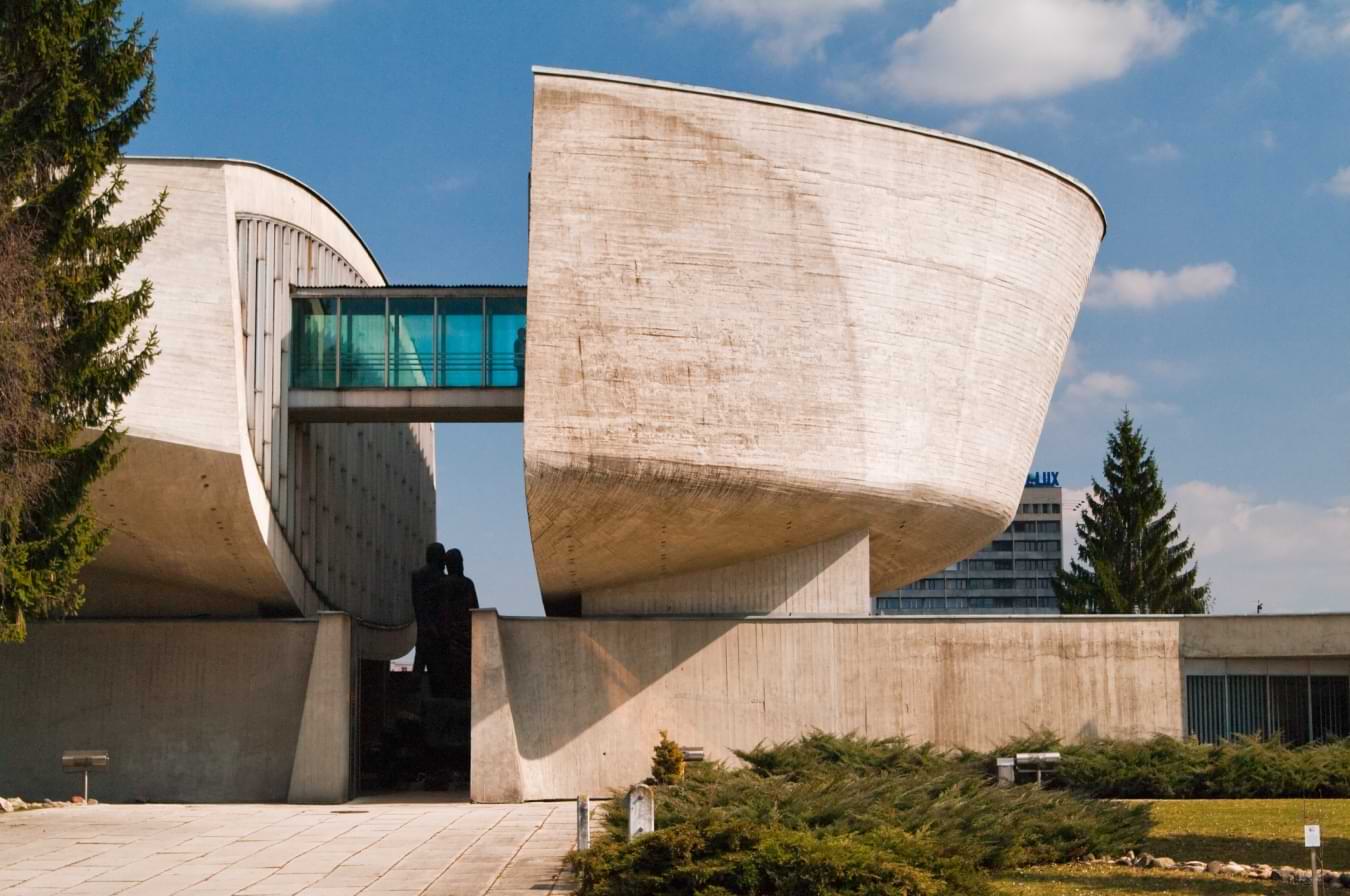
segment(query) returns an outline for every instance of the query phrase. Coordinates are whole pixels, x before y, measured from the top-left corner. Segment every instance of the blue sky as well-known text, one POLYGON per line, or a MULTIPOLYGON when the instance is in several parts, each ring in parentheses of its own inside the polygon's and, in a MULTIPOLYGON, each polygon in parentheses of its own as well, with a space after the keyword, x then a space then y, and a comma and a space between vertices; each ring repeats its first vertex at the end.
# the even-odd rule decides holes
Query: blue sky
MULTIPOLYGON (((1186 533, 1197 542, 1201 577, 1212 580, 1220 612, 1346 609, 1350 602, 1350 85, 1350 2, 1238 3, 1123 0, 673 0, 669 2, 431 2, 416 0, 127 0, 126 11, 159 35, 157 112, 129 149, 135 153, 231 156, 266 162, 308 182, 345 212, 395 282, 524 282, 532 64, 580 68, 692 83, 835 106, 967 134, 1040 158, 1084 181, 1103 202, 1111 225, 1038 450, 1035 468, 1059 470, 1070 499, 1100 470, 1106 430, 1127 404, 1151 440, 1186 533)), ((463 547, 484 601, 514 613, 540 612, 524 513, 519 426, 442 426, 438 436, 441 538, 463 547)))

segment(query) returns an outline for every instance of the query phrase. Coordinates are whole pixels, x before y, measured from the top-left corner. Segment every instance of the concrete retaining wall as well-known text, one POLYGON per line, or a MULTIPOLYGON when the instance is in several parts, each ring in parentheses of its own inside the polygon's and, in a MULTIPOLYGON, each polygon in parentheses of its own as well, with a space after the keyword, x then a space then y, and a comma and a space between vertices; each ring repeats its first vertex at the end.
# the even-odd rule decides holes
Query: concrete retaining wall
POLYGON ((80 778, 60 771, 61 752, 72 749, 109 749, 112 770, 91 775, 91 794, 102 801, 238 802, 285 801, 291 789, 293 768, 303 772, 302 794, 309 799, 344 799, 349 763, 346 743, 331 732, 348 730, 348 692, 328 693, 319 683, 341 677, 351 660, 349 622, 342 614, 326 614, 317 620, 219 621, 80 621, 31 624, 26 644, 0 648, 0 793, 29 799, 66 798, 80 790, 80 778), (311 728, 307 749, 297 755, 302 716, 311 728), (316 637, 326 648, 316 655, 316 637))
POLYGON ((505 801, 561 798, 625 787, 649 774, 650 751, 664 727, 677 742, 706 747, 710 759, 731 759, 731 750, 795 737, 813 728, 878 737, 901 735, 946 746, 984 748, 1043 727, 1067 737, 1181 735, 1182 693, 1179 618, 934 619, 848 618, 820 619, 603 618, 551 619, 500 618, 491 610, 474 617, 473 757, 471 795, 477 801, 505 801))

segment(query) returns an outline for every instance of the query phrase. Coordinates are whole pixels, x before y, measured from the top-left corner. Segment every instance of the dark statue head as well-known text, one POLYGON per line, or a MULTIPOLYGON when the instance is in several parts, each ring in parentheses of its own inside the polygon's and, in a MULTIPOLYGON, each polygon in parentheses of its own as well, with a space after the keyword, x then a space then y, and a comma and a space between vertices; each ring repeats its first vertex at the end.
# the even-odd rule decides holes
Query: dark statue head
POLYGON ((427 545, 425 552, 426 563, 430 566, 440 566, 444 561, 446 552, 444 546, 438 542, 434 542, 427 545))
POLYGON ((455 547, 446 552, 445 557, 446 570, 449 574, 456 575, 462 575, 464 571, 464 563, 462 554, 460 550, 455 547))

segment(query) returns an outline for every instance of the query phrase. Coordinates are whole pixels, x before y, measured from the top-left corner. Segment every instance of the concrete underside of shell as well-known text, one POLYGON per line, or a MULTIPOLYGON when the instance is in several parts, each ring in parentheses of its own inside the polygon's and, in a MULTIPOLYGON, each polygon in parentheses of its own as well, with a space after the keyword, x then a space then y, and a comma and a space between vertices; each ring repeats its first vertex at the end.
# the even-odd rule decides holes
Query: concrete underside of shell
POLYGON ((546 71, 536 73, 531 186, 528 355, 524 439, 528 511, 541 587, 554 608, 583 594, 583 612, 604 611, 600 590, 756 560, 862 530, 870 533, 870 589, 873 594, 920 577, 976 550, 1012 519, 1104 228, 1099 207, 1084 189, 1048 168, 977 144, 848 115, 692 89, 546 71))

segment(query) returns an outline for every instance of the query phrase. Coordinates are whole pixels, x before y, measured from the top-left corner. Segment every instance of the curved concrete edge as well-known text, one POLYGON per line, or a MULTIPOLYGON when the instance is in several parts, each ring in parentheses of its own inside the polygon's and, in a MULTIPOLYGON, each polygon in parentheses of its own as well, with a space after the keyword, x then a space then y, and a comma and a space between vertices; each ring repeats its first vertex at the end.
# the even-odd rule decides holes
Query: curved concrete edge
POLYGON ((220 165, 230 165, 253 169, 287 181, 308 193, 328 208, 337 219, 349 230, 359 243, 363 252, 375 269, 377 276, 372 279, 372 285, 384 285, 386 281, 377 261, 358 231, 332 203, 317 190, 299 179, 281 170, 256 161, 225 157, 156 155, 133 155, 123 157, 128 161, 136 161, 220 165))
POLYGON ((1014 492, 979 501, 968 492, 945 491, 933 483, 910 483, 906 487, 838 481, 826 492, 815 482, 767 468, 699 468, 675 462, 658 463, 599 453, 590 454, 581 468, 561 452, 538 452, 528 457, 526 473, 527 505, 537 489, 550 495, 546 505, 536 500, 529 520, 536 559, 566 555, 571 547, 565 524, 584 517, 597 540, 614 546, 614 555, 605 557, 606 578, 577 587, 542 563, 539 577, 548 615, 576 615, 572 601, 581 593, 634 586, 652 580, 713 571, 795 551, 860 530, 869 533, 870 594, 876 594, 920 578, 978 550, 1012 521, 1014 492), (678 534, 660 533, 627 524, 626 514, 650 500, 659 500, 672 531, 686 524, 692 534, 718 532, 716 552, 680 551, 678 534), (690 475, 703 475, 706 487, 692 493, 683 486, 690 475), (662 557, 662 573, 651 575, 650 557, 662 557))
POLYGON ((1020 162, 1051 175, 1079 190, 1094 204, 1101 219, 1103 240, 1106 236, 1108 223, 1104 208, 1094 193, 1082 182, 1047 163, 996 145, 944 131, 836 108, 777 98, 669 81, 597 72, 535 65, 531 68, 533 74, 593 81, 619 83, 730 99, 809 112, 832 117, 846 119, 909 132, 979 149, 1020 162))

